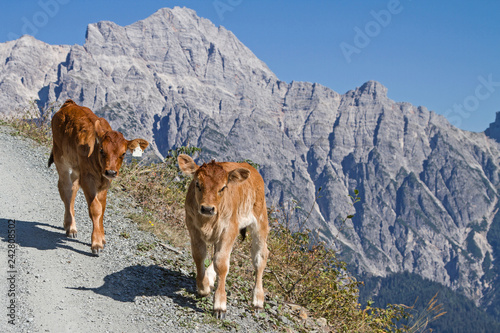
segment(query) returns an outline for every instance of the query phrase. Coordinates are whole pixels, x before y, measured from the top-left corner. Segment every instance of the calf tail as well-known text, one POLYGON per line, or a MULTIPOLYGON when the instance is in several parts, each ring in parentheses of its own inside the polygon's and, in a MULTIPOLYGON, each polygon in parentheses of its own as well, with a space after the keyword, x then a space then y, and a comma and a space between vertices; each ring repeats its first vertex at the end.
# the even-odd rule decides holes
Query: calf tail
POLYGON ((240 234, 242 237, 242 243, 246 238, 246 233, 247 229, 246 227, 241 229, 240 230, 240 234))
POLYGON ((49 169, 51 165, 52 165, 54 161, 53 151, 52 151, 49 158, 48 163, 48 167, 49 169))

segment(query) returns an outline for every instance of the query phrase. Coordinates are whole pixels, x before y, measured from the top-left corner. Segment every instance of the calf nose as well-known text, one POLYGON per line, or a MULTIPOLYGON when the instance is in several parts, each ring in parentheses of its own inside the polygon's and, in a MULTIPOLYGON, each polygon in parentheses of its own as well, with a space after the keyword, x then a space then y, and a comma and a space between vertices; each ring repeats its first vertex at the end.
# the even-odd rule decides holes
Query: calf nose
POLYGON ((111 170, 106 170, 105 172, 105 176, 113 178, 116 177, 117 173, 117 171, 111 170))
POLYGON ((204 206, 202 205, 200 210, 201 214, 206 215, 214 215, 215 213, 215 207, 213 206, 204 206))

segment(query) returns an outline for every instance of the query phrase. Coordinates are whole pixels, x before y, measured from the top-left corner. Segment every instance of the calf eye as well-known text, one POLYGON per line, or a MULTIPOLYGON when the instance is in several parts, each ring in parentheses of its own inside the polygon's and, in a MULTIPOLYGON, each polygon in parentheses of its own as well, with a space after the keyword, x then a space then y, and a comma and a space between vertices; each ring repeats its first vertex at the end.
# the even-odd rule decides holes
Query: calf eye
POLYGON ((198 181, 197 180, 195 184, 197 189, 201 191, 201 187, 198 181))
POLYGON ((222 193, 227 187, 225 184, 219 191, 220 194, 222 194, 222 193))
POLYGON ((127 153, 123 153, 121 156, 121 158, 124 158, 126 154, 127 153))

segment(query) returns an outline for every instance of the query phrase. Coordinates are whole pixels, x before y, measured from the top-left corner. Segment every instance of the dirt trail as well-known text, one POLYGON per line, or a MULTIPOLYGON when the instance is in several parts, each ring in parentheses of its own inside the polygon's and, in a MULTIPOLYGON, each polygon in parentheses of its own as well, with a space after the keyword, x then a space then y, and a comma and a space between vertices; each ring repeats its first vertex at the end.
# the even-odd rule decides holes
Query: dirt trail
MULTIPOLYGON (((27 149, 15 149, 14 138, 8 138, 2 133, 0 149, 0 216, 1 234, 3 241, 8 228, 8 219, 15 220, 15 231, 17 248, 15 254, 17 300, 22 312, 18 314, 14 330, 31 328, 36 331, 45 332, 115 331, 118 327, 126 327, 128 331, 140 332, 147 329, 147 325, 131 321, 134 312, 133 303, 117 302, 103 295, 97 294, 90 289, 102 286, 104 277, 108 274, 110 267, 103 267, 103 260, 92 256, 89 251, 90 229, 84 203, 80 196, 77 206, 80 238, 76 239, 66 238, 61 224, 64 209, 57 192, 55 171, 46 169, 40 156, 35 156, 26 142, 22 142, 27 149), (79 290, 84 286, 89 290, 79 290)), ((2 280, 6 279, 8 261, 5 255, 0 264, 2 275, 2 280)), ((2 253, 7 254, 6 243, 2 242, 2 253)), ((5 289, 1 295, 8 295, 5 289)), ((4 319, 1 326, 6 324, 4 319)), ((5 300, 1 304, 8 304, 5 300)))
MULTIPOLYGON (((63 209, 57 190, 57 177, 54 167, 47 169, 48 149, 36 146, 31 141, 10 135, 11 129, 0 126, 0 252, 0 280, 8 282, 0 284, 0 302, 3 312, 0 323, 0 332, 201 332, 228 331, 219 324, 214 324, 205 310, 198 308, 194 294, 194 280, 186 269, 177 268, 179 263, 191 261, 187 253, 179 255, 165 250, 158 246, 146 252, 137 251, 137 244, 153 244, 157 241, 154 236, 138 230, 134 223, 123 217, 123 206, 128 205, 110 194, 105 219, 107 246, 99 258, 91 255, 90 246, 91 223, 88 216, 86 203, 80 192, 75 205, 78 233, 78 239, 66 238, 62 227, 63 209), (9 232, 15 230, 15 254, 8 258, 9 232), (8 315, 11 311, 15 315, 14 324, 10 324, 8 315), (130 238, 120 237, 122 232, 129 234, 130 238), (9 298, 9 288, 16 294, 9 298), (10 223, 9 229, 9 220, 15 220, 15 227, 10 223), (12 309, 11 301, 15 306, 15 314, 12 309)), ((270 326, 244 309, 233 306, 229 318, 230 328, 245 331, 268 331, 270 326)))

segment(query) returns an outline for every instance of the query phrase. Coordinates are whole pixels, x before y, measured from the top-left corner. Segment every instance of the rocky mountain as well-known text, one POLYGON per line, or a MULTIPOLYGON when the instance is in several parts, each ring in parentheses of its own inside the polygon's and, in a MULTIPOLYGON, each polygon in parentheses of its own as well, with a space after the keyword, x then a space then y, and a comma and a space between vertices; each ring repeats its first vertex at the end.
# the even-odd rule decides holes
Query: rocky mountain
POLYGON ((155 155, 162 157, 173 147, 192 145, 203 148, 201 159, 234 160, 250 159, 261 165, 260 170, 267 184, 268 205, 276 205, 296 199, 306 212, 313 206, 312 217, 307 220, 308 228, 319 228, 319 236, 335 247, 357 272, 383 276, 398 272, 412 272, 457 290, 485 307, 494 303, 500 255, 500 240, 492 230, 500 230, 500 217, 498 213, 500 150, 498 141, 500 122, 499 118, 486 133, 472 133, 455 128, 443 117, 422 107, 394 101, 387 97, 387 89, 378 82, 370 81, 342 95, 316 83, 282 81, 229 31, 197 16, 191 9, 162 9, 146 19, 124 27, 106 21, 88 25, 85 45, 51 46, 28 36, 0 45, 0 113, 10 113, 36 98, 41 107, 70 98, 110 120, 112 126, 130 137, 139 135, 149 140, 155 155), (355 218, 344 223, 341 218, 354 211, 349 198, 357 188, 361 201, 357 204, 355 218), (321 186, 320 198, 315 202, 314 197, 321 186))

